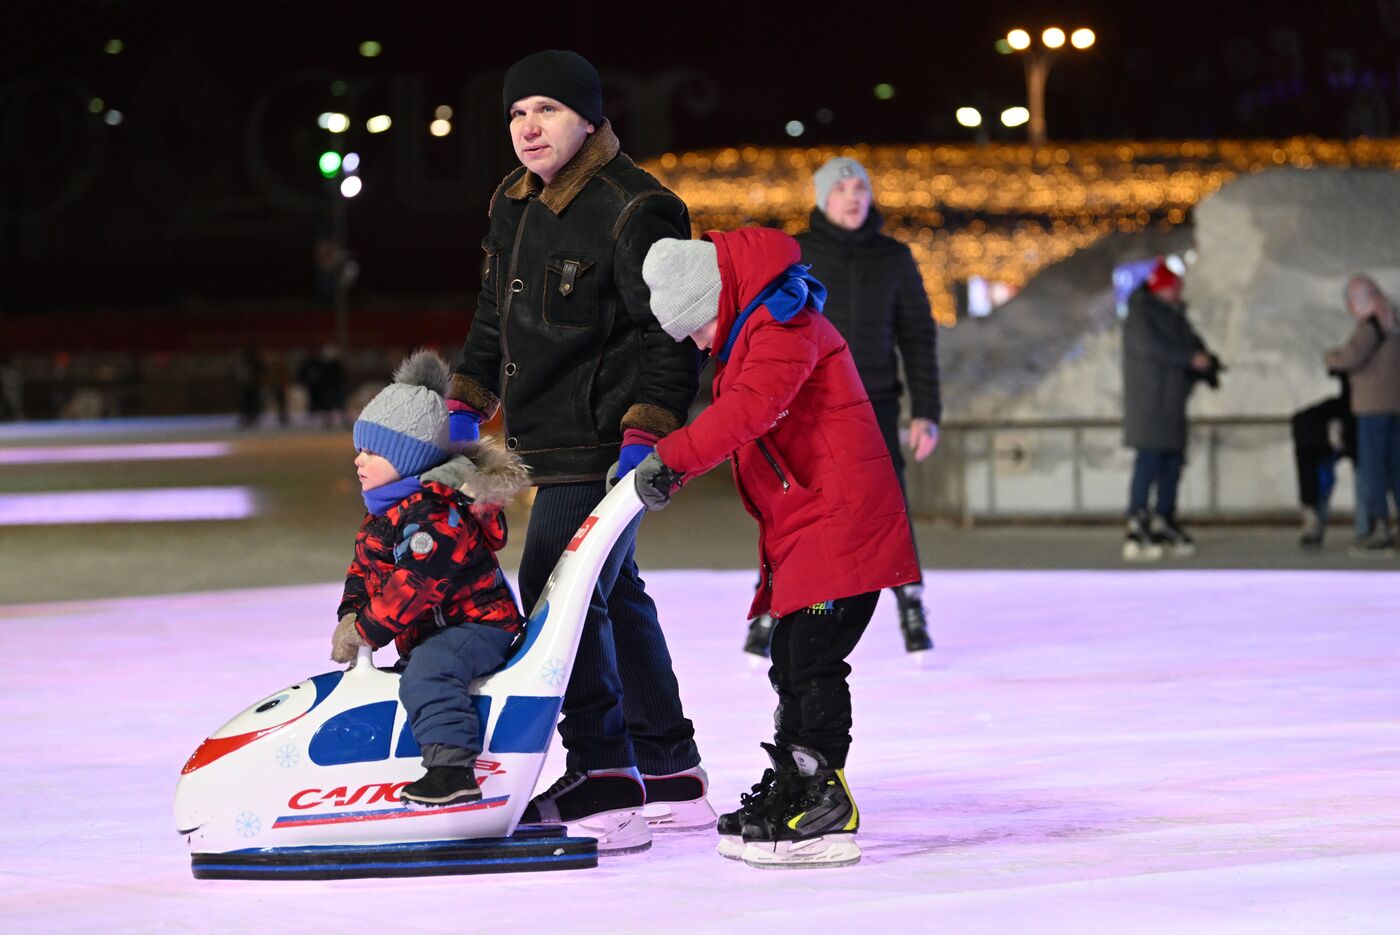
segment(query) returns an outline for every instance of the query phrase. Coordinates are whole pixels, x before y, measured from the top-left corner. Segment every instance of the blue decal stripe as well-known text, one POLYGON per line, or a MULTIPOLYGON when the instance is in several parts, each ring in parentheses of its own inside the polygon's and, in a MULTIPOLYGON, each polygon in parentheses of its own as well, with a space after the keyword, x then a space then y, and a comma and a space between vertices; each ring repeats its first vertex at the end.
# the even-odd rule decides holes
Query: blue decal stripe
POLYGON ((488 799, 483 799, 453 807, 428 809, 406 806, 362 811, 291 815, 278 817, 274 823, 274 827, 321 824, 352 820, 368 820, 414 816, 412 817, 446 814, 475 809, 496 807, 508 801, 509 795, 488 799))
POLYGON ((543 753, 547 751, 562 704, 562 698, 558 696, 509 696, 494 727, 489 744, 489 750, 493 753, 543 753))
POLYGON ((311 681, 316 692, 316 697, 307 714, 328 698, 345 674, 345 670, 338 670, 311 677, 311 681))

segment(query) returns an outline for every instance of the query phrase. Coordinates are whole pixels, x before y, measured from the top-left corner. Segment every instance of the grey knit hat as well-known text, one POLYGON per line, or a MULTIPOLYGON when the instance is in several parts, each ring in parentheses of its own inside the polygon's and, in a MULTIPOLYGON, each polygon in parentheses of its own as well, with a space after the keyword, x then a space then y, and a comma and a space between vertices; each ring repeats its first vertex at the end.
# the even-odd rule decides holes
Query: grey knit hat
POLYGON ((368 451, 388 459, 402 478, 413 477, 450 459, 449 418, 444 396, 450 375, 448 365, 433 351, 419 350, 404 360, 394 373, 394 383, 379 392, 363 409, 353 428, 353 442, 357 450, 368 451))
POLYGON ((642 270, 643 278, 651 291, 651 311, 668 335, 678 342, 718 317, 721 280, 716 247, 710 241, 663 238, 653 244, 646 255, 642 270))
POLYGON ((863 165, 856 160, 845 157, 834 157, 821 166, 814 174, 813 178, 816 192, 816 207, 824 213, 831 190, 837 183, 845 179, 855 177, 863 179, 868 187, 872 188, 869 176, 863 165))

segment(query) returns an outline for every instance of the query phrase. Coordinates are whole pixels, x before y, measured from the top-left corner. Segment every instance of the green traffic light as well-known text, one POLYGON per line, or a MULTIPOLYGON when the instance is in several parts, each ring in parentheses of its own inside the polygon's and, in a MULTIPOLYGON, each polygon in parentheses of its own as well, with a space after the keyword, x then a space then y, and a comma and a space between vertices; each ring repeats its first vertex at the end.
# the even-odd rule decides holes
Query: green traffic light
POLYGON ((327 151, 322 154, 319 159, 319 168, 324 177, 328 178, 333 178, 339 171, 341 167, 342 161, 340 154, 333 151, 327 151))

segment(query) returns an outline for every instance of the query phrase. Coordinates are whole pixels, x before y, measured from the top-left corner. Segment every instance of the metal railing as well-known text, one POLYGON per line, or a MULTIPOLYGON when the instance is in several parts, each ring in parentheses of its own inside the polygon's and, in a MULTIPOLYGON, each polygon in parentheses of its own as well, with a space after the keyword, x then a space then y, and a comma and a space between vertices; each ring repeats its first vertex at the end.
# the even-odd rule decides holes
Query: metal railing
MULTIPOLYGON (((940 443, 933 457, 921 464, 908 463, 906 473, 911 512, 919 518, 953 519, 966 525, 991 520, 1117 521, 1124 512, 1134 453, 1123 446, 1119 419, 1012 420, 950 420, 940 426, 940 443)), ((1297 517, 1297 485, 1289 416, 1192 418, 1180 500, 1181 511, 1198 519, 1277 521, 1297 517)), ((1333 504, 1342 510, 1350 507, 1350 483, 1340 484, 1333 504)))

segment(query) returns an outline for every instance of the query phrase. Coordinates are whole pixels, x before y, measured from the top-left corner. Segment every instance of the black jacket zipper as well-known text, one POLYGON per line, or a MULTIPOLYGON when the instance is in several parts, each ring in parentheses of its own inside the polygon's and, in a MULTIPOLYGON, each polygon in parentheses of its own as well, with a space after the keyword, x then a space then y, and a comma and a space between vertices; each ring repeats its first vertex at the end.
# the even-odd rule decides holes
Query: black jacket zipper
MULTIPOLYGON (((516 271, 521 243, 528 213, 535 199, 531 198, 527 201, 518 224, 506 275, 510 277, 505 286, 506 293, 505 308, 500 321, 500 343, 506 362, 510 363, 510 354, 508 344, 508 324, 516 293, 510 289, 510 282, 517 278, 516 271)), ((500 397, 500 406, 502 418, 502 434, 509 438, 509 430, 506 422, 505 403, 510 378, 507 374, 502 381, 500 397)))
POLYGON ((760 438, 757 443, 758 448, 770 465, 777 476, 782 485, 784 492, 788 491, 790 487, 789 482, 777 462, 769 451, 764 443, 760 438))

